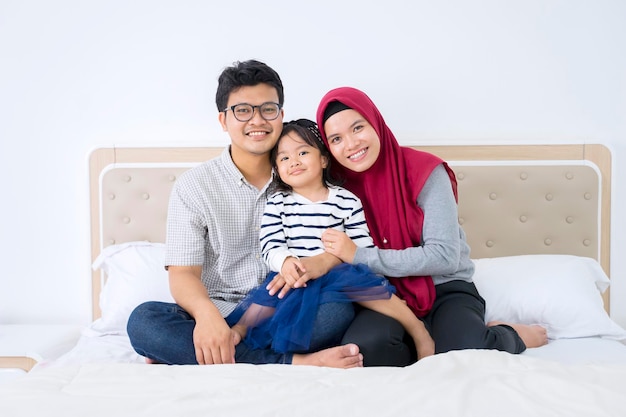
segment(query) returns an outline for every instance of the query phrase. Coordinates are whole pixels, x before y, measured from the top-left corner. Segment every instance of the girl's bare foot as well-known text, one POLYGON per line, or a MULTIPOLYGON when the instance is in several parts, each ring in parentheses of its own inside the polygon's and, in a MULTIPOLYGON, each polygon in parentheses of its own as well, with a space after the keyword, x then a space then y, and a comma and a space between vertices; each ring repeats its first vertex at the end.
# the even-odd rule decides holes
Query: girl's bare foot
POLYGON ((344 368, 363 367, 363 356, 359 352, 359 347, 355 344, 347 344, 340 346, 334 347, 308 354, 294 354, 292 362, 293 365, 306 365, 321 366, 339 368, 344 368))
POLYGON ((231 329, 233 336, 233 340, 235 345, 238 345, 245 337, 247 332, 247 328, 244 326, 239 324, 235 324, 231 329))
POLYGON ((503 324, 512 327, 518 334, 528 349, 542 346, 548 344, 547 330, 543 327, 539 325, 512 324, 498 321, 486 323, 489 327, 503 324))
POLYGON ((415 343, 418 357, 418 361, 426 357, 431 356, 435 354, 435 344, 433 338, 429 336, 419 343, 415 343))

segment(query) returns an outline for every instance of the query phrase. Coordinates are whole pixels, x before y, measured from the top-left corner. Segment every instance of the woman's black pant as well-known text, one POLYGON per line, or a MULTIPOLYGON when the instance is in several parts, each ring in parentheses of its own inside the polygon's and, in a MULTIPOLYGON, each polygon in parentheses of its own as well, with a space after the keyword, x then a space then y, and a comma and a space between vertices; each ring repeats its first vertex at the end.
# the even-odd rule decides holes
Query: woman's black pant
MULTIPOLYGON (((487 327, 484 320, 485 314, 485 301, 479 294, 474 284, 458 280, 436 285, 436 299, 430 312, 422 319, 434 340, 436 354, 452 350, 469 349, 493 349, 515 353, 522 353, 527 348, 515 330, 508 325, 500 325, 487 327)), ((415 347, 411 338, 399 322, 385 315, 359 307, 355 318, 342 339, 342 343, 356 343, 364 356, 364 366, 405 366, 415 362, 417 358, 415 347)))

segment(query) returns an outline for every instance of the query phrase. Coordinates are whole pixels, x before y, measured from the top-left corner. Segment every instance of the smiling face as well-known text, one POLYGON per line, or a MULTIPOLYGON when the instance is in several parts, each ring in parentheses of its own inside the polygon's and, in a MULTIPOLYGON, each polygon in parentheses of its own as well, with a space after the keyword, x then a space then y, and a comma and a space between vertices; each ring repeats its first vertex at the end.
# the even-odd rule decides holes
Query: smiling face
POLYGON ((306 195, 326 188, 323 181, 323 169, 327 166, 328 161, 317 148, 308 144, 295 132, 291 131, 282 137, 278 144, 276 160, 276 167, 281 180, 285 183, 292 187, 294 191, 302 195, 306 195))
POLYGON ((231 139, 231 151, 234 160, 239 155, 245 154, 260 155, 267 155, 278 139, 282 130, 283 117, 284 111, 280 109, 280 115, 275 120, 266 121, 259 113, 259 109, 255 108, 253 116, 250 120, 243 122, 237 120, 229 108, 235 105, 245 103, 257 106, 267 102, 278 102, 278 95, 276 89, 272 86, 263 83, 252 86, 242 86, 230 94, 227 105, 228 111, 219 113, 219 120, 224 131, 228 132, 231 139))
POLYGON ((372 125, 359 113, 352 109, 346 109, 334 114, 328 118, 324 124, 324 129, 328 142, 330 152, 341 165, 350 170, 356 172, 363 172, 369 169, 376 161, 380 153, 380 140, 378 135, 372 125))

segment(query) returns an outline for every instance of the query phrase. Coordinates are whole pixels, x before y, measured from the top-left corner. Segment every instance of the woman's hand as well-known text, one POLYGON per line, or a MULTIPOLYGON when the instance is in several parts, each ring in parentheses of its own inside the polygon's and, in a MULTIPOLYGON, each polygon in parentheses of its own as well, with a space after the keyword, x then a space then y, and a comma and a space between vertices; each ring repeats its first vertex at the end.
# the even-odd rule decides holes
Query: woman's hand
POLYGON ((326 252, 327 252, 337 257, 344 262, 352 264, 357 248, 357 246, 345 232, 341 232, 334 229, 326 229, 322 235, 322 241, 324 244, 326 252))

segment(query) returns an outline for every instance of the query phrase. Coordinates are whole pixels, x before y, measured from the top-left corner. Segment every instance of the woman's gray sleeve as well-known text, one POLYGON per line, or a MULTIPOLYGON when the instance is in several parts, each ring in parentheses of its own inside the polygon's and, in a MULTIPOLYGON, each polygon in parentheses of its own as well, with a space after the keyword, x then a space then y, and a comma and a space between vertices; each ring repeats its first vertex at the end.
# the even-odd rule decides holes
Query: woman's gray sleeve
POLYGON ((460 258, 461 238, 459 230, 457 205, 448 175, 443 165, 438 165, 431 173, 417 199, 417 203, 422 209, 424 213, 424 219, 422 231, 422 245, 401 250, 370 248, 358 248, 353 261, 354 264, 361 263, 365 264, 377 273, 385 275, 389 277, 451 275, 458 271, 460 258))

